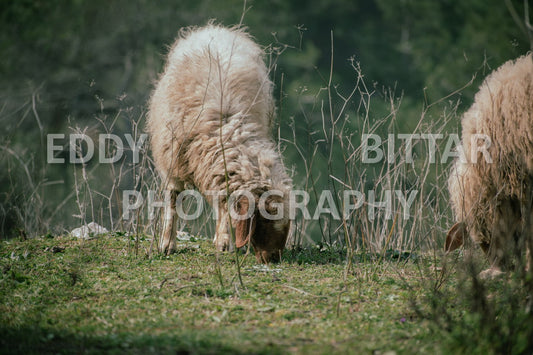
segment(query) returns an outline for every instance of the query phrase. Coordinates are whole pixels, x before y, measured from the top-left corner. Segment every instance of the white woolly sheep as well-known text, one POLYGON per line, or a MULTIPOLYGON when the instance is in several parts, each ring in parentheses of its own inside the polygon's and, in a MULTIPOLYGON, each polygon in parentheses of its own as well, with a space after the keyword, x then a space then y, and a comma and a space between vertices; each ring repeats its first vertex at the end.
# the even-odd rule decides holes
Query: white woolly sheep
POLYGON ((168 55, 166 66, 151 98, 148 120, 148 126, 155 163, 162 177, 165 186, 172 191, 172 213, 166 217, 160 247, 163 252, 169 253, 175 249, 176 227, 176 212, 174 208, 177 194, 184 189, 186 184, 192 184, 202 193, 218 212, 214 242, 219 251, 233 248, 230 236, 230 219, 235 230, 236 247, 241 247, 250 242, 260 263, 279 260, 287 239, 290 223, 288 212, 288 203, 292 182, 285 169, 270 131, 275 109, 272 91, 273 85, 263 59, 264 52, 241 27, 226 28, 211 23, 202 28, 183 29, 168 55), (228 196, 238 191, 248 191, 246 195, 240 195, 233 207, 240 218, 231 218, 228 196), (265 199, 261 199, 261 195, 272 193, 265 199), (246 216, 249 207, 254 210, 246 216), (270 215, 278 216, 273 220, 270 215))
POLYGON ((507 62, 486 78, 475 98, 475 102, 462 118, 462 144, 466 161, 456 161, 448 181, 452 207, 457 222, 448 233, 445 247, 448 252, 462 246, 465 235, 469 234, 473 241, 479 244, 491 263, 491 269, 484 271, 485 276, 501 273, 500 269, 512 266, 511 260, 513 255, 520 256, 525 248, 528 260, 526 268, 533 271, 533 262, 530 254, 533 249, 533 67, 532 53, 530 53, 512 61, 507 62), (476 134, 487 138, 490 160, 481 154, 483 150, 476 147, 476 134))

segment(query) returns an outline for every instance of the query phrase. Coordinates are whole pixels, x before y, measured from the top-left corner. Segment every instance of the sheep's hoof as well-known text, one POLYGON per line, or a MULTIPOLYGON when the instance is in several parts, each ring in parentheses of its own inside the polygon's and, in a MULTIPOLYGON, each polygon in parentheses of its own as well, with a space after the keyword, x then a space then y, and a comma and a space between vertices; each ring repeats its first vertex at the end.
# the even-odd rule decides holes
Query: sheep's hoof
POLYGON ((230 238, 229 234, 223 234, 221 235, 215 235, 214 242, 216 248, 218 252, 229 251, 233 251, 234 249, 232 244, 230 238))
POLYGON ((175 247, 170 247, 165 249, 164 248, 163 254, 164 252, 164 255, 168 256, 177 251, 177 248, 175 247))
POLYGON ((500 277, 505 274, 505 273, 498 268, 496 267, 492 267, 479 273, 479 278, 485 280, 495 279, 500 277))
POLYGON ((160 250, 163 254, 168 256, 169 255, 177 251, 176 242, 174 241, 172 242, 163 242, 160 247, 160 250))

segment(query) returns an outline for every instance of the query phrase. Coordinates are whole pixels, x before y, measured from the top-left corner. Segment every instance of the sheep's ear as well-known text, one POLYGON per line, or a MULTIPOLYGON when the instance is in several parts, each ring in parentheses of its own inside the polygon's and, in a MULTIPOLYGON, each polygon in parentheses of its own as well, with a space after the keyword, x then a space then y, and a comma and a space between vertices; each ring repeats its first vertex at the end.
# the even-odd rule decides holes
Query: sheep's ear
MULTIPOLYGON (((236 224, 235 233, 235 239, 236 247, 241 248, 249 242, 251 237, 255 231, 255 227, 256 223, 254 213, 250 216, 246 216, 246 218, 238 220, 236 224)), ((249 205, 246 196, 239 201, 238 205, 239 215, 244 217, 247 214, 249 205)))
POLYGON ((453 251, 457 249, 463 245, 466 232, 466 226, 464 222, 459 222, 454 224, 447 234, 445 246, 445 250, 447 253, 453 251))

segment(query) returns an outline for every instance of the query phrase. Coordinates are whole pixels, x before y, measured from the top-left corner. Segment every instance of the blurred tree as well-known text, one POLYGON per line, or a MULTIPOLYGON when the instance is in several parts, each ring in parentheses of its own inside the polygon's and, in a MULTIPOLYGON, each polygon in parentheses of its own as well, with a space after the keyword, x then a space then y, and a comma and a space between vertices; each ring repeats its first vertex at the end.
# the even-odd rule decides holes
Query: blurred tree
MULTIPOLYGON (((472 76, 477 74, 477 84, 492 70, 507 60, 514 58, 530 50, 528 37, 522 33, 507 8, 504 1, 496 0, 483 0, 463 1, 447 0, 438 2, 406 0, 399 1, 377 0, 378 5, 383 13, 383 18, 389 25, 389 29, 395 34, 393 50, 407 56, 429 94, 429 101, 437 100, 465 86, 470 80, 472 76)), ((477 85, 472 85, 463 92, 467 102, 471 101, 473 93, 477 90, 477 85)), ((523 11, 523 0, 514 0, 515 6, 523 11)), ((420 87, 409 90, 408 95, 415 95, 424 87, 420 87)))

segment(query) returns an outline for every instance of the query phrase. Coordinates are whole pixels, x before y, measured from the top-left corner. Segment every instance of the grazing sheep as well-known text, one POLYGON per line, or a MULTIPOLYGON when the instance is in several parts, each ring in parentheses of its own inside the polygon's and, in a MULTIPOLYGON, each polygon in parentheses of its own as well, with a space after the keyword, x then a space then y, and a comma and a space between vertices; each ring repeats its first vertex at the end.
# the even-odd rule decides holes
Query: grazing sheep
MULTIPOLYGON (((235 228, 236 247, 241 247, 250 242, 254 249, 258 262, 278 261, 285 245, 290 225, 288 203, 292 182, 286 172, 270 131, 275 109, 272 91, 273 85, 268 76, 269 72, 263 61, 263 51, 241 27, 226 28, 211 23, 202 28, 190 28, 183 30, 169 52, 165 69, 151 98, 148 125, 155 162, 165 184, 172 192, 171 204, 174 208, 177 194, 184 190, 185 184, 192 184, 202 193, 218 213, 214 242, 219 251, 232 249, 229 221, 235 228), (240 194, 233 205, 237 214, 230 215, 228 195, 246 190, 249 194, 240 194), (261 201, 261 196, 267 192, 273 193, 261 201), (246 215, 249 207, 254 212, 246 215), (268 215, 278 215, 274 220, 268 215), (262 207, 267 213, 260 213, 262 207)), ((162 251, 169 253, 175 248, 176 213, 173 207, 171 213, 167 216, 160 246, 162 251)))
POLYGON ((513 255, 520 256, 525 248, 527 252, 527 269, 533 271, 533 262, 530 254, 533 249, 533 81, 533 63, 532 54, 530 53, 513 61, 508 61, 486 78, 475 98, 475 102, 462 119, 462 141, 466 162, 456 161, 448 181, 452 207, 457 222, 448 233, 445 247, 448 252, 462 245, 466 234, 470 235, 473 241, 479 244, 491 263, 492 268, 483 272, 487 277, 501 272, 499 268, 509 268, 512 264, 511 260, 513 255), (478 149, 485 144, 491 159, 483 155, 483 149, 478 149), (480 142, 479 137, 485 137, 480 142))

